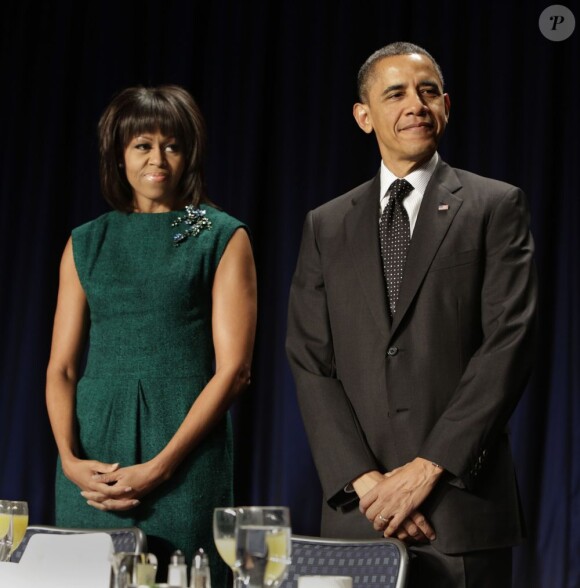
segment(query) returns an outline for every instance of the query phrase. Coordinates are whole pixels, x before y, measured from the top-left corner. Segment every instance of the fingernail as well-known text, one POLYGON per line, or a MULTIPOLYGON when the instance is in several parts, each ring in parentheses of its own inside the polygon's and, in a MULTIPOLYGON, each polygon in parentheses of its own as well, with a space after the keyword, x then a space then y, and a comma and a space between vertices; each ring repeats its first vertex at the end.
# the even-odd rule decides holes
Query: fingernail
POLYGON ((133 490, 132 487, 126 487, 124 491, 127 492, 129 492, 133 490))
POLYGON ((132 504, 135 506, 140 504, 140 501, 138 500, 134 500, 133 499, 132 504))
POLYGON ((433 533, 428 536, 431 541, 434 541, 436 539, 436 535, 433 533))

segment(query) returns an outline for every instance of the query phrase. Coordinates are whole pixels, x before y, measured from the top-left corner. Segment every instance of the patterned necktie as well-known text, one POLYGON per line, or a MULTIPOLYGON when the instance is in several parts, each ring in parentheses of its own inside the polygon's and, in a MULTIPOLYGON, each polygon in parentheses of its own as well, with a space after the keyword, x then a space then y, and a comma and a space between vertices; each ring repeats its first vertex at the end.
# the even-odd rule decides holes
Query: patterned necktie
POLYGON ((391 319, 395 313, 408 248, 410 241, 410 227, 408 215, 403 205, 404 198, 413 190, 413 186, 404 179, 397 179, 391 185, 388 191, 389 199, 381 216, 379 225, 380 245, 383 268, 386 283, 389 311, 391 319))

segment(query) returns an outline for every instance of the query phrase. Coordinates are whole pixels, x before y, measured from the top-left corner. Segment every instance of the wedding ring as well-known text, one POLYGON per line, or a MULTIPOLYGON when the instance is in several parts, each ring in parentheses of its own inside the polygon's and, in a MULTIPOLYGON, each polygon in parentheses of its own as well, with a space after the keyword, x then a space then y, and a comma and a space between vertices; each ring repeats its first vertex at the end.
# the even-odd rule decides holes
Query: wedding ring
POLYGON ((386 518, 381 514, 379 514, 378 517, 380 520, 388 524, 393 517, 386 518))

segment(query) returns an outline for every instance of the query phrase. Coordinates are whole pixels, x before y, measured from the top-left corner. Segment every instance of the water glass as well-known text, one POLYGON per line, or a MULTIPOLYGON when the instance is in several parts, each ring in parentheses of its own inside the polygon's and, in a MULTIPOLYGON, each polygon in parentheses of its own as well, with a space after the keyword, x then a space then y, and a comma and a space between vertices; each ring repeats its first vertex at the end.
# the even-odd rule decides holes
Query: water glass
POLYGON ((235 548, 235 566, 245 585, 252 588, 275 587, 280 585, 286 576, 287 568, 291 562, 291 530, 289 510, 287 507, 261 506, 239 507, 237 514, 235 548))
POLYGON ((143 585, 154 585, 156 577, 157 568, 158 564, 156 556, 152 553, 142 553, 138 554, 123 552, 119 552, 114 555, 113 561, 114 583, 114 588, 131 588, 143 585))

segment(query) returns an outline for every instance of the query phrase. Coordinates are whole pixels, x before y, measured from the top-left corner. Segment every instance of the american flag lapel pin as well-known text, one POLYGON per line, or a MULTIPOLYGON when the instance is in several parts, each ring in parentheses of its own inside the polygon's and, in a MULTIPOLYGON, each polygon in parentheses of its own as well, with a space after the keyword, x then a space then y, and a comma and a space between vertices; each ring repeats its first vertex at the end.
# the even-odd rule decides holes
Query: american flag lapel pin
POLYGON ((438 211, 446 211, 449 209, 449 205, 446 203, 439 203, 438 207, 438 211))

